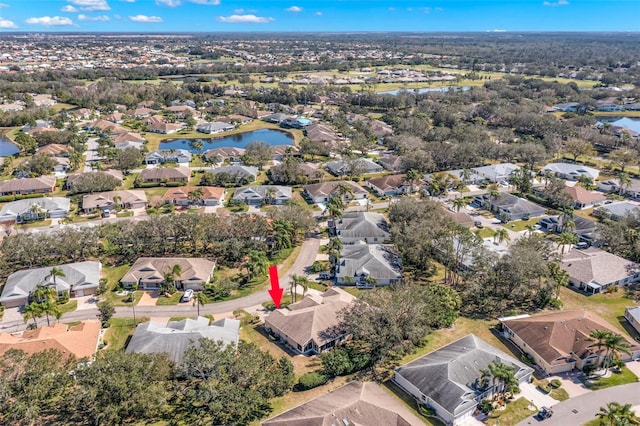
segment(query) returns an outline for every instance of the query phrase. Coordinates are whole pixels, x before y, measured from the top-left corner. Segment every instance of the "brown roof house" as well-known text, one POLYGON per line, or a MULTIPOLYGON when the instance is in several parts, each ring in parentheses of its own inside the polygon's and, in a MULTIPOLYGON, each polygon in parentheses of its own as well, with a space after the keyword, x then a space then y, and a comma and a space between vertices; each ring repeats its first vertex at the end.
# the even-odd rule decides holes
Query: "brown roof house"
POLYGON ((165 282, 165 274, 171 271, 175 265, 181 266, 181 275, 174 277, 176 287, 182 289, 203 290, 205 284, 206 284, 212 279, 215 262, 204 258, 150 258, 144 257, 138 259, 120 281, 125 287, 130 288, 137 284, 140 289, 149 290, 158 288, 165 282))
POLYGON ((405 426, 423 426, 424 422, 376 383, 370 382, 357 382, 353 381, 329 393, 325 394, 263 422, 261 426, 313 426, 346 425, 405 426))
POLYGON ((324 203, 328 201, 331 196, 338 193, 340 185, 343 185, 348 188, 351 192, 346 194, 343 198, 346 200, 357 199, 366 199, 368 196, 368 192, 359 185, 351 181, 329 181, 320 183, 308 185, 304 187, 303 195, 309 200, 314 203, 324 203))
POLYGON ((608 287, 614 285, 627 285, 640 281, 640 264, 636 263, 594 247, 590 247, 586 249, 574 248, 564 255, 560 267, 569 273, 569 285, 591 294, 599 293, 608 287))
POLYGON ((0 356, 10 349, 15 349, 23 351, 28 354, 32 354, 50 349, 55 349, 59 351, 66 357, 72 355, 79 359, 86 358, 92 359, 95 354, 101 329, 101 323, 97 320, 86 320, 77 325, 71 326, 60 323, 14 334, 0 333, 0 356))
POLYGON ((591 207, 605 202, 608 197, 600 192, 590 191, 578 186, 572 187, 568 186, 563 190, 574 200, 574 209, 583 209, 591 207))
POLYGON ((142 190, 119 190, 117 191, 112 191, 88 194, 83 196, 82 207, 85 213, 89 213, 95 210, 112 211, 116 209, 116 206, 120 206, 124 208, 131 209, 144 208, 147 204, 147 200, 145 192, 142 190))
MULTIPOLYGON (((502 333, 524 352, 530 355, 538 366, 542 368, 547 374, 557 374, 583 368, 590 365, 596 365, 606 353, 605 349, 594 346, 594 341, 589 335, 595 329, 611 331, 617 334, 623 334, 604 320, 590 311, 582 310, 576 310, 531 316, 524 315, 499 319, 503 327, 502 333)), ((627 338, 628 343, 632 346, 632 359, 640 358, 640 346, 627 338)))
POLYGON ((519 383, 527 383, 534 370, 510 355, 496 348, 473 334, 468 335, 396 369, 393 381, 416 400, 419 404, 432 408, 440 419, 447 425, 463 424, 472 417, 479 402, 493 395, 496 390, 496 383, 482 381, 483 373, 491 363, 498 363, 512 367, 515 377, 519 383))
POLYGON ((264 329, 297 352, 306 355, 317 354, 329 349, 345 339, 348 331, 340 328, 340 323, 338 317, 339 312, 353 303, 355 297, 341 289, 333 287, 318 295, 312 294, 307 295, 300 301, 292 304, 285 308, 275 310, 265 317, 264 329))
POLYGON ((419 189, 419 183, 411 185, 406 179, 406 175, 391 175, 369 179, 366 184, 374 193, 380 197, 393 197, 415 192, 419 189))
POLYGON ((138 178, 144 183, 182 182, 188 182, 191 175, 191 170, 185 166, 173 167, 163 167, 149 168, 142 170, 138 178))
POLYGON ((35 178, 24 178, 11 180, 0 183, 0 196, 15 195, 22 195, 38 193, 50 193, 55 190, 56 180, 55 176, 43 176, 35 178))
POLYGON ((220 187, 200 186, 181 186, 183 187, 171 188, 164 194, 162 200, 166 203, 172 203, 179 206, 199 205, 210 206, 214 206, 221 205, 224 201, 225 189, 220 187), (198 191, 202 192, 198 195, 198 191))

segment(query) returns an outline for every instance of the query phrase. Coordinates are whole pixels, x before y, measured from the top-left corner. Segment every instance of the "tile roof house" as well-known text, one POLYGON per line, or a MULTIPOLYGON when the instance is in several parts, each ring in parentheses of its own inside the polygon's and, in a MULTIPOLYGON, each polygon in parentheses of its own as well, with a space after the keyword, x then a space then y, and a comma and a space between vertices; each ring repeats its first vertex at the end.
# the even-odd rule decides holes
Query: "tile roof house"
POLYGON ((634 306, 632 307, 626 307, 625 310, 624 317, 633 328, 640 334, 640 306, 634 306))
POLYGON ((28 198, 7 203, 0 210, 0 222, 15 222, 19 223, 46 218, 63 218, 68 215, 70 208, 70 199, 63 197, 43 197, 41 198, 28 198))
POLYGON ((307 138, 312 142, 323 142, 334 143, 338 142, 340 138, 337 134, 334 129, 327 125, 323 123, 314 123, 305 127, 304 132, 307 138))
POLYGON ((156 182, 154 183, 171 182, 188 182, 191 175, 191 171, 189 167, 183 166, 173 168, 171 167, 164 167, 148 168, 141 171, 139 177, 143 182, 147 183, 156 182))
POLYGON ((563 189, 571 197, 574 202, 574 209, 583 209, 595 206, 596 205, 604 203, 606 201, 607 197, 601 193, 593 191, 589 191, 581 187, 577 186, 572 187, 568 186, 563 189))
POLYGON ((263 422, 261 426, 305 426, 348 425, 403 426, 424 426, 424 422, 375 382, 351 382, 327 394, 322 395, 263 422))
POLYGON ((287 186, 269 185, 261 185, 257 186, 252 186, 236 189, 232 200, 237 203, 243 202, 250 205, 260 205, 264 203, 276 205, 280 205, 284 204, 292 199, 292 188, 287 186))
POLYGON ((265 317, 264 329, 289 346, 295 351, 306 355, 317 354, 333 347, 347 337, 347 331, 340 328, 339 312, 352 304, 356 297, 339 288, 333 287, 320 294, 308 294, 298 302, 291 304, 286 308, 274 310, 265 317))
POLYGON ((122 133, 114 136, 110 139, 117 145, 120 144, 131 143, 135 144, 139 148, 145 141, 144 137, 140 134, 135 132, 128 132, 122 133))
POLYGON ((368 196, 368 192, 359 185, 351 181, 329 181, 305 186, 304 187, 303 195, 309 200, 314 203, 324 203, 328 201, 331 196, 338 193, 340 185, 344 185, 351 190, 352 194, 347 194, 343 197, 346 199, 366 199, 368 196))
POLYGON ((209 122, 200 124, 195 128, 199 132, 209 134, 214 134, 233 130, 236 128, 233 124, 222 122, 217 121, 215 122, 209 122))
POLYGON ((569 273, 570 281, 570 285, 576 287, 581 290, 592 294, 599 293, 608 287, 614 285, 626 285, 640 281, 640 265, 636 263, 594 247, 590 247, 587 249, 580 249, 574 248, 564 255, 560 266, 569 273))
POLYGON ((197 204, 207 206, 214 206, 221 205, 224 201, 225 193, 225 189, 220 187, 200 186, 183 186, 175 188, 171 188, 167 190, 162 199, 166 203, 172 203, 181 206, 188 206, 193 204, 197 204), (189 194, 201 189, 202 195, 197 199, 191 199, 189 194))
POLYGON ((492 363, 498 363, 512 367, 519 383, 527 383, 534 370, 510 355, 496 348, 473 334, 464 337, 434 351, 396 369, 393 381, 406 392, 415 398, 418 403, 430 407, 435 410, 438 417, 448 425, 459 425, 470 419, 480 401, 494 394, 496 385, 491 383, 484 385, 482 379, 482 372, 492 363))
POLYGON ((125 287, 130 288, 137 284, 141 290, 158 289, 165 279, 164 274, 171 271, 174 265, 179 265, 181 268, 181 274, 175 277, 175 284, 177 288, 184 289, 203 290, 205 284, 211 280, 216 262, 202 258, 153 258, 143 257, 137 259, 120 281, 125 287))
POLYGON ((565 226, 565 229, 570 230, 575 235, 579 236, 594 232, 597 228, 597 224, 596 222, 577 215, 570 219, 560 216, 551 216, 540 219, 538 223, 541 231, 559 233, 563 232, 563 222, 573 222, 573 228, 571 229, 565 226))
POLYGON ((339 237, 343 244, 352 244, 361 241, 368 243, 384 243, 390 241, 390 235, 388 223, 382 214, 370 212, 347 212, 341 217, 329 222, 329 230, 330 234, 339 237))
POLYGON ((640 206, 636 204, 626 201, 623 201, 604 205, 596 209, 597 212, 610 219, 616 221, 625 216, 631 214, 640 214, 640 206))
POLYGON ((127 129, 113 122, 105 120, 98 120, 85 126, 86 130, 91 130, 103 135, 116 135, 129 132, 127 129))
POLYGON ((406 175, 390 175, 369 179, 365 185, 371 189, 378 197, 393 197, 410 193, 416 192, 418 188, 418 184, 411 185, 405 180, 406 175))
POLYGON ((69 145, 59 144, 54 143, 52 144, 48 144, 40 147, 36 150, 36 154, 43 155, 59 156, 64 157, 68 157, 70 152, 74 150, 69 145))
POLYGON ((15 195, 21 195, 37 193, 49 193, 55 191, 56 179, 54 176, 43 176, 35 178, 26 178, 9 180, 0 183, 0 196, 15 195))
POLYGON ((154 122, 148 125, 147 128, 149 132, 157 133, 162 134, 172 134, 177 132, 182 129, 183 125, 179 123, 154 122))
POLYGON ((189 318, 165 323, 153 321, 143 323, 138 325, 127 346, 126 353, 142 353, 147 354, 166 353, 172 361, 178 364, 182 362, 186 351, 191 347, 198 347, 200 338, 205 338, 217 341, 222 341, 225 345, 238 343, 240 324, 239 320, 224 318, 216 321, 209 325, 209 319, 204 317, 197 317, 193 319, 189 318))
POLYGON ((379 173, 383 171, 382 166, 372 160, 365 158, 359 158, 353 161, 345 161, 341 160, 327 163, 325 165, 327 170, 335 176, 344 176, 352 173, 357 174, 364 174, 379 173))
POLYGON ((181 164, 187 164, 191 161, 192 157, 192 153, 190 151, 183 149, 173 149, 169 150, 164 150, 154 151, 148 154, 145 158, 145 164, 161 164, 167 162, 173 162, 181 164))
POLYGON ((113 191, 87 194, 83 196, 82 207, 85 213, 89 213, 95 210, 112 211, 116 209, 116 206, 120 206, 129 209, 143 208, 147 206, 147 200, 146 193, 142 190, 119 190, 113 191))
POLYGON ((0 356, 11 349, 21 350, 27 354, 32 354, 51 349, 59 350, 66 357, 73 355, 78 359, 85 358, 92 359, 97 349, 99 336, 101 331, 101 322, 97 320, 85 320, 79 324, 71 326, 67 324, 57 323, 51 326, 46 326, 16 334, 0 333, 0 356))
POLYGON ((529 217, 533 217, 542 216, 546 210, 545 208, 524 199, 508 193, 503 192, 494 198, 488 197, 491 211, 492 211, 497 215, 505 214, 508 221, 519 219, 523 219, 529 217))
POLYGON ((375 160, 387 170, 398 172, 402 172, 406 170, 403 164, 403 157, 396 155, 385 155, 375 160))
POLYGON ((372 244, 366 244, 361 242, 352 245, 348 245, 343 248, 338 262, 336 266, 336 284, 341 285, 354 285, 359 288, 372 288, 378 285, 387 285, 400 282, 402 278, 402 273, 400 256, 395 252, 392 245, 372 244))
MULTIPOLYGON (((594 342, 590 335, 591 331, 597 329, 611 331, 617 334, 622 334, 604 320, 592 312, 584 310, 576 310, 529 316, 524 315, 499 319, 503 328, 503 335, 508 338, 524 352, 532 356, 537 365, 543 369, 547 374, 555 374, 571 371, 575 368, 580 369, 588 365, 595 365, 606 353, 605 349, 594 346, 594 342)), ((628 343, 632 345, 632 358, 640 357, 640 347, 630 339, 625 337, 628 343)))
POLYGON ((491 182, 496 183, 503 181, 507 181, 513 174, 517 170, 521 168, 515 164, 509 163, 500 163, 502 164, 497 164, 480 167, 471 168, 471 172, 476 174, 491 182))
POLYGON ((598 178, 600 171, 597 169, 578 164, 564 163, 550 163, 543 167, 540 173, 542 175, 549 173, 553 176, 563 179, 576 181, 582 176, 593 179, 594 181, 598 178))
MULTIPOLYGON (((66 275, 56 277, 55 286, 59 294, 68 292, 70 297, 79 297, 93 294, 98 288, 102 263, 94 261, 84 261, 56 266, 66 275)), ((24 305, 28 303, 30 294, 39 284, 48 285, 53 285, 53 280, 50 276, 51 267, 41 267, 43 268, 28 269, 15 272, 8 277, 0 297, 0 304, 6 307, 15 307, 24 305)))
POLYGON ((240 162, 242 157, 246 151, 244 148, 230 147, 221 147, 219 148, 212 149, 205 151, 204 156, 208 161, 212 161, 216 159, 220 162, 227 160, 230 162, 240 162))

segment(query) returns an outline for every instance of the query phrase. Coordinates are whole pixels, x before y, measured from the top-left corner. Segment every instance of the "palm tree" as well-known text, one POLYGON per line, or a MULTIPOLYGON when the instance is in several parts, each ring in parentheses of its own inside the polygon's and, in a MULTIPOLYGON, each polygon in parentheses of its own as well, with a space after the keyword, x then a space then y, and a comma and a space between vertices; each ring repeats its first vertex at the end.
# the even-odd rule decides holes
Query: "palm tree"
POLYGON ((526 230, 529 232, 529 236, 532 236, 536 229, 536 225, 534 224, 529 224, 526 226, 526 230))
POLYGON ((510 237, 507 230, 503 228, 499 228, 495 230, 493 235, 494 243, 496 243, 500 244, 504 241, 510 241, 510 237))
POLYGON ((37 328, 37 322, 36 318, 42 317, 44 312, 39 304, 35 303, 31 303, 23 307, 23 315, 25 323, 28 322, 28 319, 31 318, 33 319, 35 327, 37 328))
POLYGON ((341 217, 346 206, 342 199, 342 197, 338 194, 333 194, 328 200, 326 204, 326 209, 325 211, 329 213, 330 217, 334 219, 337 217, 341 217))
POLYGON ((617 402, 610 402, 604 407, 600 407, 600 411, 595 416, 606 422, 606 424, 613 426, 624 425, 636 425, 640 424, 640 419, 635 414, 632 409, 632 404, 621 404, 617 402))
POLYGON ((607 354, 605 358, 605 368, 608 369, 611 364, 611 360, 619 358, 619 354, 622 353, 629 355, 631 354, 630 349, 630 345, 621 334, 613 333, 611 332, 607 338, 606 338, 604 343, 607 350, 607 354))
POLYGON ((461 174, 462 182, 465 186, 467 185, 472 173, 470 169, 468 168, 463 168, 461 174))
POLYGON ((289 248, 292 246, 295 235, 295 230, 293 226, 289 222, 279 219, 273 221, 272 226, 273 249, 276 251, 289 248))
POLYGON ((453 200, 452 204, 456 212, 459 212, 461 208, 463 208, 465 205, 466 207, 467 201, 463 198, 457 198, 453 200))
POLYGON ((209 302, 209 300, 207 296, 204 292, 200 291, 201 292, 195 292, 193 302, 196 307, 197 305, 197 315, 199 318, 200 314, 200 306, 204 306, 205 304, 209 302))
POLYGON ((52 279, 54 287, 56 287, 57 283, 56 281, 56 277, 66 277, 65 273, 64 272, 61 268, 56 267, 52 267, 52 268, 49 272, 49 273, 45 278, 46 281, 50 278, 52 279))
POLYGON ((120 206, 122 202, 122 197, 118 195, 114 195, 112 198, 113 202, 115 206, 120 206))
POLYGON ((269 263, 268 259, 265 253, 261 251, 255 250, 249 250, 247 254, 248 258, 247 260, 246 267, 248 272, 248 276, 247 281, 251 281, 251 278, 259 275, 266 274, 268 269, 269 263))
POLYGON ((559 297, 560 288, 565 287, 568 285, 570 277, 568 272, 560 267, 557 262, 551 262, 548 264, 549 274, 555 285, 555 298, 558 299, 559 297))
POLYGON ((189 191, 187 197, 191 204, 196 203, 194 202, 200 201, 204 193, 203 189, 201 188, 196 188, 195 190, 189 191))
POLYGON ((632 182, 630 177, 629 174, 623 171, 618 174, 619 190, 619 195, 622 195, 625 191, 631 184, 632 182))
MULTIPOLYGON (((605 346, 605 343, 611 331, 598 329, 593 329, 590 333, 589 340, 595 342, 589 346, 597 348, 599 354, 605 346)), ((598 358, 600 361, 600 354, 598 358)))
POLYGON ((581 175, 578 179, 578 181, 583 188, 590 191, 594 190, 597 187, 594 182, 593 178, 587 176, 581 175))
POLYGON ((269 204, 274 204, 275 202, 276 189, 273 187, 268 187, 265 194, 265 201, 269 204))
POLYGON ((58 297, 58 293, 55 284, 53 286, 38 284, 32 294, 32 299, 35 300, 35 304, 39 305, 41 312, 46 314, 47 320, 47 325, 50 325, 49 315, 55 313, 57 310, 56 304, 58 297))
POLYGON ((417 182, 421 179, 421 175, 420 174, 417 170, 413 169, 409 169, 406 173, 404 179, 404 181, 408 183, 410 188, 409 187, 409 192, 412 193, 414 192, 414 188, 416 183, 417 182))
POLYGON ((568 245, 574 244, 578 242, 578 237, 573 234, 569 232, 562 232, 558 237, 558 244, 560 244, 561 248, 561 254, 564 255, 565 251, 565 247, 568 245))
POLYGON ((175 264, 171 266, 168 272, 164 273, 163 276, 164 280, 161 286, 161 292, 170 290, 171 288, 175 286, 175 282, 176 278, 182 276, 182 270, 181 265, 175 264))
POLYGON ((300 285, 303 287, 303 298, 308 289, 309 279, 304 276, 299 275, 295 274, 291 274, 291 281, 290 290, 292 301, 295 303, 297 299, 297 286, 300 285))

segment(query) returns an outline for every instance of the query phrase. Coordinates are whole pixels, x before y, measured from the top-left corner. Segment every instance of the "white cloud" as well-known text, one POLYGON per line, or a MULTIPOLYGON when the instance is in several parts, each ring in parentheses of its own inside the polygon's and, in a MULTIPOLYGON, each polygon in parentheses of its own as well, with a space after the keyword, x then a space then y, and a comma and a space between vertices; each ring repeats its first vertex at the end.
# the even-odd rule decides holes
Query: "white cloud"
POLYGON ((137 15, 133 16, 128 16, 131 21, 139 22, 152 23, 156 23, 163 22, 163 18, 156 16, 137 15))
POLYGON ((314 13, 316 14, 314 15, 319 16, 323 16, 323 12, 319 11, 318 11, 314 13))
POLYGON ((0 8, 8 8, 9 6, 8 4, 0 3, 0 8))
POLYGON ((435 10, 437 12, 442 12, 444 9, 441 7, 436 7, 435 10))
POLYGON ((220 0, 188 0, 191 2, 197 4, 203 5, 207 5, 216 6, 220 4, 220 0))
POLYGON ((507 32, 507 30, 503 29, 495 29, 491 30, 487 30, 487 32, 491 32, 498 33, 507 32))
POLYGON ((235 14, 242 14, 246 11, 244 9, 240 8, 236 9, 234 9, 233 12, 235 14))
POLYGON ((73 13, 78 12, 78 9, 70 5, 67 5, 61 8, 62 13, 63 12, 73 13))
POLYGON ((180 5, 181 5, 181 0, 156 0, 156 5, 171 7, 176 7, 180 5))
POLYGON ((81 10, 86 11, 106 11, 111 9, 105 0, 66 0, 70 3, 76 6, 81 10))
POLYGON ((133 3, 137 0, 120 0, 120 1, 129 3, 133 3))
POLYGON ((13 28, 17 28, 17 25, 13 22, 0 17, 0 28, 4 29, 13 28))
POLYGON ((396 10, 394 7, 390 7, 389 6, 388 11, 392 12, 396 10))
POLYGON ((297 13, 302 11, 304 9, 300 8, 302 7, 296 6, 295 5, 290 7, 284 10, 291 12, 297 13))
POLYGON ((98 16, 88 16, 83 14, 79 14, 78 16, 78 20, 83 21, 108 21, 110 20, 108 16, 104 15, 98 16))
POLYGON ((425 13, 428 14, 431 12, 431 8, 429 7, 424 7, 420 9, 425 13))
POLYGON ((26 19, 25 22, 32 25, 55 26, 67 26, 74 25, 70 18, 56 16, 52 17, 46 16, 41 17, 34 17, 26 19))
POLYGON ((548 6, 552 7, 569 5, 569 2, 566 0, 559 0, 556 2, 544 1, 543 4, 544 6, 548 6))
POLYGON ((232 15, 227 17, 221 16, 217 17, 216 19, 221 22, 230 23, 266 23, 274 21, 274 18, 268 17, 262 17, 251 14, 244 15, 232 15))

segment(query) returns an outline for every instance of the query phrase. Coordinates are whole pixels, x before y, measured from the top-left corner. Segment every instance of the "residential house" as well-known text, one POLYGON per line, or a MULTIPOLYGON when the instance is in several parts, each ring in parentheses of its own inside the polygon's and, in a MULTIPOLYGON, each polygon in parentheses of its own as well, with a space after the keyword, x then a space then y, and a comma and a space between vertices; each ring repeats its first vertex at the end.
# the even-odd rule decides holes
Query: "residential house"
POLYGON ((113 122, 114 123, 119 124, 123 122, 124 120, 124 114, 116 111, 103 117, 104 120, 113 122))
POLYGON ((343 176, 353 174, 357 175, 366 174, 379 173, 383 171, 382 166, 367 158, 359 158, 352 161, 346 161, 342 160, 326 163, 326 169, 335 176, 343 176))
POLYGON ((299 156, 299 149, 293 145, 275 145, 270 148, 273 154, 273 159, 277 161, 282 161, 285 157, 290 156, 299 156))
POLYGON ((90 213, 96 210, 111 212, 115 210, 117 206, 128 209, 138 209, 147 207, 147 198, 144 190, 119 190, 104 192, 87 194, 83 196, 82 204, 82 208, 85 213, 90 213))
POLYGON ((47 155, 59 157, 69 157, 70 152, 74 150, 68 145, 59 144, 53 143, 55 144, 50 144, 39 147, 36 151, 36 155, 47 155))
POLYGON ((634 306, 632 307, 626 307, 625 310, 624 317, 633 328, 640 334, 640 306, 634 306))
POLYGON ((165 274, 170 273, 175 265, 179 265, 181 269, 181 273, 174 277, 174 285, 179 289, 203 290, 205 285, 212 279, 215 262, 204 258, 154 258, 142 257, 137 260, 123 277, 120 281, 125 288, 131 288, 137 285, 139 289, 148 290, 158 289, 161 285, 165 283, 165 274))
POLYGON ((96 132, 101 135, 115 135, 129 132, 127 129, 113 122, 105 120, 98 120, 94 122, 86 125, 85 129, 96 132))
POLYGON ((92 112, 93 111, 87 108, 80 108, 69 112, 71 113, 68 114, 77 119, 87 119, 91 118, 92 112))
POLYGON ((145 141, 144 137, 140 134, 135 132, 127 132, 123 133, 113 136, 111 139, 117 147, 118 144, 131 143, 137 144, 138 150, 145 141))
POLYGON ((227 181, 231 182, 232 181, 239 184, 247 184, 255 181, 260 171, 255 167, 249 166, 231 165, 233 166, 228 166, 218 167, 208 172, 214 175, 224 174, 229 177, 227 181))
POLYGON ((287 186, 269 185, 259 185, 240 188, 236 190, 233 197, 233 202, 238 203, 243 202, 250 205, 260 205, 264 203, 268 204, 279 205, 284 204, 292 199, 292 188, 287 186))
POLYGON ((489 181, 495 183, 508 182, 509 178, 511 177, 515 171, 520 169, 520 167, 514 164, 510 163, 503 163, 499 164, 496 164, 480 167, 471 168, 471 172, 476 174, 489 181))
POLYGON ((156 123, 149 124, 147 128, 149 132, 157 133, 162 134, 172 134, 177 132, 182 129, 183 125, 179 123, 156 122, 156 123))
POLYGON ((346 339, 349 332, 341 327, 338 313, 353 303, 356 297, 339 288, 333 287, 320 294, 308 294, 298 302, 290 304, 287 308, 274 310, 266 316, 264 326, 265 330, 290 347, 296 352, 306 355, 317 354, 332 348, 338 343, 346 339))
POLYGON ((330 235, 339 237, 343 244, 353 244, 360 241, 367 243, 375 243, 379 244, 388 242, 390 239, 389 224, 381 213, 365 212, 347 212, 341 217, 329 222, 329 231, 330 235))
MULTIPOLYGON (((56 266, 65 274, 64 276, 55 276, 55 288, 60 298, 67 295, 72 298, 90 295, 97 291, 100 279, 101 263, 94 261, 87 261, 83 262, 73 263, 56 266)), ((49 286, 54 286, 54 277, 50 277, 51 267, 41 267, 43 268, 28 269, 15 272, 8 277, 0 297, 0 304, 8 308, 22 306, 29 303, 31 292, 35 290, 38 284, 49 286)))
POLYGON ((619 220, 621 218, 630 214, 640 214, 640 205, 625 201, 621 201, 623 202, 618 202, 604 205, 595 209, 594 213, 615 221, 619 220))
POLYGON ((471 419, 479 403, 492 396, 500 385, 493 381, 484 379, 484 373, 491 364, 501 364, 513 368, 513 373, 519 384, 528 382, 534 370, 503 351, 496 348, 473 334, 468 335, 400 367, 395 369, 393 382, 416 400, 418 404, 431 408, 446 425, 460 425, 471 419))
POLYGON ((452 211, 446 208, 445 211, 450 218, 457 224, 463 227, 468 229, 474 226, 476 221, 473 217, 468 214, 464 212, 458 212, 452 211))
POLYGON ((574 248, 564 255, 560 267, 569 273, 569 285, 591 294, 600 293, 610 286, 615 285, 625 286, 640 281, 640 265, 636 263, 605 251, 594 247, 590 247, 586 249, 580 249, 574 248))
POLYGON ((154 151, 148 154, 145 158, 145 164, 161 164, 167 162, 172 162, 180 164, 188 164, 192 159, 192 154, 190 151, 183 149, 171 149, 165 150, 154 151))
POLYGON ((566 112, 576 112, 580 109, 581 105, 579 102, 568 102, 564 103, 559 103, 554 105, 553 107, 553 111, 566 112))
POLYGON ((490 210, 496 214, 499 217, 503 216, 508 221, 519 219, 524 219, 532 217, 542 216, 546 210, 545 208, 521 198, 508 193, 502 192, 496 197, 485 197, 489 202, 490 210))
POLYGON ((29 355, 52 349, 60 352, 64 358, 73 356, 77 359, 93 359, 98 347, 99 337, 101 333, 101 322, 96 319, 83 321, 78 324, 72 325, 57 322, 53 325, 37 328, 33 330, 27 330, 21 333, 0 333, 0 357, 11 349, 19 350, 29 355))
POLYGON ((195 117, 199 115, 198 111, 191 107, 186 105, 176 105, 165 108, 165 112, 171 114, 175 117, 181 119, 187 118, 188 116, 195 117))
POLYGON ((129 142, 118 142, 114 144, 114 148, 119 150, 123 150, 128 148, 132 148, 140 150, 142 149, 143 143, 141 142, 127 141, 129 142))
POLYGON ((357 382, 353 381, 333 391, 320 396, 263 422, 261 426, 320 426, 341 424, 342 425, 410 426, 424 426, 424 422, 414 414, 405 406, 387 392, 379 384, 372 382, 357 382))
POLYGON ((242 162, 241 157, 245 154, 246 150, 244 148, 230 147, 221 147, 205 151, 204 155, 207 161, 219 163, 226 161, 233 163, 242 162))
POLYGON ((133 110, 128 111, 127 114, 136 118, 145 118, 150 116, 156 113, 156 111, 152 109, 145 107, 140 107, 133 110))
POLYGON ((384 169, 395 172, 402 172, 406 171, 406 167, 404 167, 403 162, 404 157, 396 155, 385 155, 376 159, 376 160, 384 169))
POLYGON ((412 185, 406 180, 406 175, 391 175, 369 179, 365 185, 369 188, 379 197, 394 197, 418 191, 419 183, 414 182, 412 185))
MULTIPOLYGON (((596 346, 590 335, 593 330, 604 330, 619 334, 623 334, 597 315, 587 310, 576 310, 556 312, 531 316, 523 315, 499 319, 502 325, 502 334, 516 345, 522 351, 532 357, 534 361, 545 373, 550 375, 568 372, 588 366, 595 365, 602 360, 606 353, 606 349, 596 346)), ((640 354, 640 346, 624 336, 626 341, 632 346, 632 358, 638 358, 640 354)))
POLYGON ((66 180, 65 187, 68 190, 72 188, 77 181, 87 175, 92 174, 102 174, 111 176, 117 178, 121 183, 123 180, 123 175, 121 171, 113 169, 108 170, 95 172, 89 172, 79 173, 68 175, 66 180))
POLYGON ((636 200, 640 199, 640 179, 630 179, 629 185, 621 188, 618 181, 612 180, 603 181, 597 182, 598 186, 598 190, 608 193, 624 194, 631 198, 636 200))
POLYGON ((273 123, 278 124, 279 124, 292 117, 289 115, 281 113, 273 113, 266 116, 262 117, 262 120, 273 123))
POLYGON ((234 130, 235 126, 232 124, 224 122, 217 121, 215 122, 210 122, 199 124, 195 129, 199 132, 209 134, 214 134, 234 130))
POLYGON ((63 197, 44 197, 40 198, 31 198, 23 199, 7 203, 0 210, 0 222, 13 222, 22 223, 35 220, 40 220, 46 218, 63 218, 68 215, 70 208, 70 199, 63 197))
POLYGON ((171 188, 167 190, 162 199, 166 203, 172 203, 179 206, 199 205, 210 206, 217 206, 223 204, 225 195, 225 189, 220 187, 200 186, 180 186, 182 187, 171 188), (195 198, 197 191, 201 191, 201 194, 195 198))
POLYGON ((594 232, 597 228, 597 224, 596 222, 580 216, 574 216, 570 218, 563 216, 550 216, 541 219, 538 223, 541 231, 545 232, 560 233, 566 231, 574 233, 576 236, 580 236, 594 232))
POLYGON ((350 191, 343 195, 344 201, 355 199, 355 200, 368 198, 368 192, 359 185, 351 181, 328 181, 304 186, 303 194, 307 199, 313 203, 325 203, 334 195, 340 193, 341 185, 350 191))
POLYGON ((551 175, 562 179, 576 181, 583 177, 592 179, 594 181, 598 178, 600 171, 597 169, 578 164, 566 163, 550 163, 543 167, 540 173, 542 175, 550 174, 551 175))
POLYGON ((400 282, 402 278, 401 260, 399 255, 395 252, 392 245, 372 244, 367 244, 361 242, 351 245, 347 245, 343 247, 336 268, 336 284, 341 285, 354 285, 359 288, 371 288, 381 285, 388 285, 400 282))
POLYGON ((11 180, 0 182, 0 196, 17 195, 23 195, 39 193, 44 194, 54 192, 56 184, 56 178, 53 176, 42 176, 35 178, 24 178, 11 180))
POLYGON ((198 347, 202 338, 223 342, 226 345, 232 344, 237 346, 239 339, 240 320, 223 318, 209 324, 209 318, 203 317, 197 317, 193 319, 189 318, 176 321, 161 322, 151 321, 139 324, 131 337, 126 349, 126 353, 132 353, 155 354, 164 353, 168 355, 169 359, 179 365, 183 361, 186 351, 191 347, 198 347))
POLYGON ((305 136, 312 142, 324 142, 332 144, 335 144, 340 141, 340 137, 335 131, 335 130, 328 125, 323 123, 314 123, 305 127, 304 130, 305 136))
POLYGON ((188 182, 191 175, 191 171, 189 167, 183 166, 173 168, 171 167, 160 167, 145 169, 138 175, 142 182, 146 183, 181 182, 188 182))
POLYGON ((574 209, 578 209, 577 210, 589 208, 604 203, 607 199, 607 197, 601 193, 593 191, 589 191, 581 187, 577 186, 566 186, 564 190, 572 199, 574 202, 574 209))

